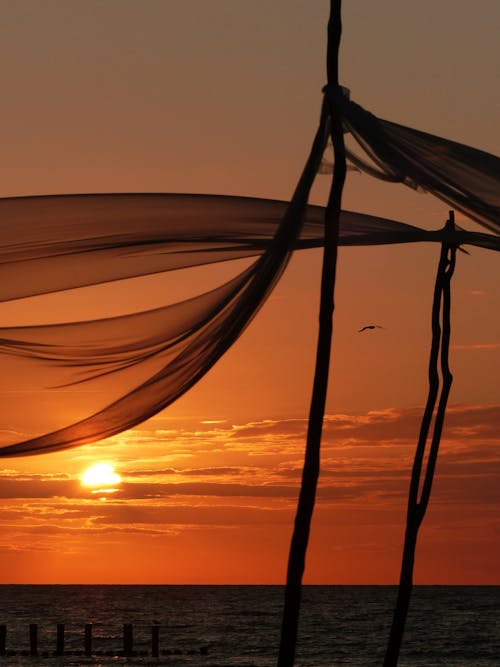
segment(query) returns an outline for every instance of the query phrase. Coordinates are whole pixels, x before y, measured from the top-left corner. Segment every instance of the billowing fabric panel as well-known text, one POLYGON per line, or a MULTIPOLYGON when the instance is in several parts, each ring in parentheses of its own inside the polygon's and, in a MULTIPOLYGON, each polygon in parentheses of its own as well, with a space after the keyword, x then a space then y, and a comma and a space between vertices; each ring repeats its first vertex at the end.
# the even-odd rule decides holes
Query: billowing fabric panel
MULTIPOLYGON (((0 401, 6 419, 0 429, 0 456, 15 456, 54 451, 102 439, 130 428, 165 408, 201 378, 240 335, 277 282, 293 250, 322 246, 324 208, 307 205, 310 188, 320 165, 328 135, 328 104, 324 104, 315 140, 291 202, 214 195, 162 194, 66 195, 0 199, 0 304, 49 295, 184 269, 246 259, 245 267, 212 289, 199 289, 194 296, 148 310, 144 308, 112 317, 88 314, 80 321, 52 321, 49 313, 34 325, 0 326, 0 401)), ((413 183, 430 191, 498 233, 498 195, 493 186, 498 175, 498 160, 479 151, 375 118, 356 105, 344 99, 345 123, 374 161, 375 167, 351 155, 353 161, 380 177, 413 183)), ((341 212, 339 245, 368 245, 431 241, 474 245, 499 251, 500 236, 468 231, 430 231, 400 222, 353 212, 341 212)))
POLYGON ((352 134, 371 160, 372 164, 350 152, 349 157, 354 164, 374 176, 390 181, 403 182, 412 187, 417 187, 433 194, 496 234, 500 234, 500 158, 468 146, 378 118, 344 96, 342 100, 342 115, 345 129, 352 134))
MULTIPOLYGON (((250 198, 196 195, 136 195, 39 196, 0 200, 2 243, 0 247, 0 299, 4 301, 139 276, 254 256, 255 260, 243 271, 212 290, 189 299, 151 310, 114 317, 76 322, 30 326, 0 327, 0 359, 6 394, 21 385, 28 390, 39 389, 38 400, 43 407, 53 391, 63 407, 59 420, 69 413, 85 416, 53 432, 16 443, 6 441, 0 455, 18 455, 64 448, 106 437, 131 427, 160 411, 190 388, 207 371, 240 334, 274 284, 292 250, 322 246, 324 208, 304 205, 304 221, 301 225, 302 204, 250 198)), ((352 212, 341 212, 340 245, 365 245, 444 240, 444 231, 428 231, 400 222, 352 212)), ((500 239, 486 234, 458 231, 454 235, 457 244, 470 244, 500 250, 500 239)))

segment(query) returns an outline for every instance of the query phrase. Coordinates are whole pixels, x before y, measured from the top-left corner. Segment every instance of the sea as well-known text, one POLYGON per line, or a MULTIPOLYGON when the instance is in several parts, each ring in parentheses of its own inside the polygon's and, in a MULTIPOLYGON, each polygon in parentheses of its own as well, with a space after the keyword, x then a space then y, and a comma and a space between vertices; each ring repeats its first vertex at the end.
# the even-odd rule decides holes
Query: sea
MULTIPOLYGON (((0 625, 6 625, 5 656, 0 656, 0 666, 104 665, 164 665, 170 667, 269 667, 276 664, 283 597, 283 586, 1 585, 0 590, 0 625), (133 654, 127 658, 123 654, 124 624, 132 624, 133 654), (57 624, 64 624, 64 655, 55 656, 57 624), (30 654, 30 626, 37 625, 37 656, 30 654), (91 635, 90 655, 85 655, 85 625, 91 635), (153 633, 157 635, 158 657, 151 657, 153 633)), ((414 588, 399 665, 403 667, 491 667, 500 665, 500 586, 420 586, 414 588)), ((304 586, 296 660, 296 667, 331 667, 339 665, 366 667, 382 665, 396 593, 394 586, 304 586)))

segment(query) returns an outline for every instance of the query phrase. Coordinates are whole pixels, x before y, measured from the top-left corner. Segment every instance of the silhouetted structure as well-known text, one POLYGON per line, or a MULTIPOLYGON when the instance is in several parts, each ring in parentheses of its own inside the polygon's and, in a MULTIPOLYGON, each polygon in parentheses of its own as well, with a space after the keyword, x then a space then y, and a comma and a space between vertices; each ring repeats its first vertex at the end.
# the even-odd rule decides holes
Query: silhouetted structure
MULTIPOLYGON (((384 667, 393 667, 397 666, 413 584, 413 571, 418 533, 429 502, 448 398, 453 378, 450 371, 448 358, 451 328, 450 316, 451 300, 451 291, 450 282, 454 272, 456 255, 456 245, 443 242, 435 285, 432 312, 432 338, 428 372, 429 380, 429 389, 427 401, 422 419, 418 443, 416 448, 409 491, 406 528, 403 551, 400 580, 396 605, 384 663, 384 667), (430 448, 424 474, 422 489, 419 497, 425 452, 439 391, 439 360, 442 377, 442 386, 435 418, 430 448)), ((444 230, 452 231, 454 227, 454 214, 452 210, 444 230)))
MULTIPOLYGON (((38 623, 29 623, 29 651, 17 646, 11 646, 7 651, 7 628, 6 624, 0 624, 0 656, 6 656, 11 657, 23 655, 29 655, 34 657, 69 656, 81 656, 90 657, 94 656, 131 657, 136 656, 143 657, 148 656, 149 652, 142 649, 138 651, 134 649, 134 626, 130 623, 123 623, 123 643, 122 648, 116 647, 103 651, 102 649, 94 650, 93 643, 93 623, 86 623, 83 627, 83 637, 82 648, 78 649, 72 648, 65 650, 65 633, 66 627, 64 623, 58 623, 56 627, 55 650, 39 650, 39 627, 38 623)), ((188 649, 164 649, 160 651, 160 625, 154 624, 151 628, 151 656, 155 657, 171 655, 209 655, 209 646, 203 646, 196 648, 192 647, 188 649)), ((139 626, 139 631, 147 632, 144 626, 139 626)), ((76 633, 73 627, 72 634, 76 633)))
MULTIPOLYGON (((28 376, 45 378, 44 370, 50 367, 56 388, 91 387, 109 375, 123 391, 102 391, 102 403, 76 422, 64 424, 25 441, 0 445, 0 457, 57 451, 106 438, 134 426, 162 410, 192 387, 236 341, 276 284, 294 249, 324 246, 319 334, 303 474, 289 560, 278 666, 291 667, 294 661, 303 573, 319 472, 319 454, 329 369, 336 266, 338 245, 367 245, 429 241, 442 243, 432 316, 433 335, 429 367, 429 391, 412 472, 400 588, 384 667, 396 666, 410 598, 417 534, 428 504, 451 381, 448 360, 450 329, 450 284, 457 246, 466 243, 500 251, 500 197, 498 185, 499 159, 487 153, 376 117, 351 100, 338 81, 338 52, 341 34, 341 0, 331 0, 327 61, 328 78, 319 124, 308 159, 289 203, 261 199, 199 195, 90 195, 0 198, 0 264, 2 268, 0 302, 234 259, 256 258, 245 270, 215 289, 193 298, 148 311, 66 324, 2 327, 1 353, 22 361, 28 376), (357 168, 384 180, 420 188, 454 206, 493 234, 455 230, 452 215, 444 230, 430 231, 393 220, 340 210, 346 167, 346 155, 357 168), (332 188, 326 210, 307 204, 312 183, 320 166, 330 131, 335 153, 332 188), (439 354, 443 381, 421 496, 418 492, 427 440, 439 390, 438 364, 439 354), (343 132, 349 132, 365 152, 367 160, 344 148, 343 132)), ((91 655, 92 625, 85 626, 85 654, 91 655)), ((31 655, 37 655, 36 626, 30 632, 31 655)), ((132 653, 132 628, 127 626, 125 653, 132 653)), ((153 654, 158 654, 158 633, 153 630, 153 654)), ((5 647, 5 634, 0 633, 0 654, 5 647)), ((384 328, 370 323, 359 330, 384 328)))
POLYGON ((303 573, 320 469, 320 448, 329 372, 334 304, 334 296, 342 193, 346 172, 346 159, 340 110, 340 100, 343 93, 339 86, 338 73, 338 59, 341 34, 341 0, 331 0, 331 11, 328 27, 327 71, 328 91, 326 97, 331 125, 331 135, 334 151, 334 163, 333 176, 329 199, 325 213, 324 247, 322 269, 319 325, 314 380, 310 409, 302 480, 289 556, 278 663, 278 667, 293 667, 296 647, 303 573))

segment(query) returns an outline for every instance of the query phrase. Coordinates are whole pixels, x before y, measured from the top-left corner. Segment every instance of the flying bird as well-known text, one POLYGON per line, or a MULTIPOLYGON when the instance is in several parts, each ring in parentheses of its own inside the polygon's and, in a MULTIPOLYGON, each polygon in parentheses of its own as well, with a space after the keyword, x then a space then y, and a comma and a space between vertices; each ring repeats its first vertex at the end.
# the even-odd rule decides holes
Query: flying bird
POLYGON ((363 326, 360 330, 359 328, 358 333, 367 330, 371 330, 379 328, 379 329, 383 329, 385 327, 378 325, 365 325, 367 326, 363 326))

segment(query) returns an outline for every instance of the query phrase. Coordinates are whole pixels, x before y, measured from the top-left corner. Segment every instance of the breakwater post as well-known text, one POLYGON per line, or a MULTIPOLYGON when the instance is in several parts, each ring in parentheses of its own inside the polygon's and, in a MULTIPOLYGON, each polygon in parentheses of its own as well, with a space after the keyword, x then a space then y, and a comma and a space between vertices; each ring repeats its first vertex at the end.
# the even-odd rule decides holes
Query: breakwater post
POLYGON ((152 657, 159 657, 159 629, 160 629, 158 625, 153 625, 151 630, 152 632, 151 639, 152 637, 151 652, 152 657))
MULTIPOLYGON (((147 630, 144 625, 139 625, 139 650, 134 650, 134 627, 132 623, 123 623, 123 648, 118 647, 102 649, 93 652, 93 623, 84 624, 83 649, 76 650, 72 647, 65 647, 65 635, 66 623, 56 623, 55 646, 55 651, 49 651, 43 646, 40 652, 38 642, 38 623, 31 623, 29 627, 29 650, 16 648, 7 648, 7 624, 0 624, 0 656, 18 656, 16 655, 47 658, 53 656, 61 657, 66 655, 91 657, 104 655, 117 658, 138 656, 143 657, 148 656, 148 651, 143 646, 145 638, 143 633, 147 630)), ((160 630, 162 625, 156 622, 150 626, 151 633, 150 656, 157 659, 162 655, 168 656, 175 655, 194 655, 198 653, 202 656, 208 655, 209 646, 202 646, 197 649, 191 648, 182 650, 169 648, 160 650, 160 630)), ((54 634, 49 632, 48 637, 52 643, 54 634)))
POLYGON ((7 625, 4 624, 0 625, 0 655, 4 656, 6 653, 6 626, 7 625))
POLYGON ((86 656, 91 656, 92 652, 92 624, 85 624, 84 645, 84 651, 86 656))
POLYGON ((123 644, 124 656, 129 657, 133 655, 133 625, 129 623, 123 624, 123 644))
POLYGON ((65 625, 61 623, 57 624, 56 647, 56 655, 60 656, 64 654, 64 641, 65 629, 65 625))
POLYGON ((29 627, 30 654, 32 656, 37 656, 38 654, 37 640, 38 640, 38 624, 30 624, 29 627))

